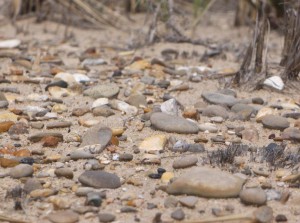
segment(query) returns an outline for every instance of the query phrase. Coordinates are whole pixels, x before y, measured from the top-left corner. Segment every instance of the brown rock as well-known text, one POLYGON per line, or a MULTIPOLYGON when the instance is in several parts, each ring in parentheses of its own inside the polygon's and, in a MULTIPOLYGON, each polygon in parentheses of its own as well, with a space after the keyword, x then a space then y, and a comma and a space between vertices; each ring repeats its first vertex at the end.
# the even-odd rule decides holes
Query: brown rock
POLYGON ((31 152, 27 149, 21 149, 19 150, 14 152, 13 155, 19 157, 27 157, 31 156, 31 152))
POLYGON ((182 114, 184 118, 194 119, 195 120, 199 120, 200 118, 200 116, 197 110, 198 109, 192 108, 188 109, 187 109, 182 113, 184 114, 182 114))
POLYGON ((10 128, 11 126, 15 124, 13 121, 3 121, 5 122, 1 122, 0 125, 0 133, 5 132, 7 132, 10 128))
POLYGON ((72 111, 72 115, 74 116, 78 116, 76 117, 82 116, 90 111, 88 108, 76 108, 72 111))
POLYGON ((43 147, 56 147, 58 144, 60 140, 59 138, 52 136, 47 136, 42 139, 43 143, 43 147))
POLYGON ((10 159, 0 157, 0 166, 4 168, 14 167, 18 165, 20 163, 16 160, 10 159))

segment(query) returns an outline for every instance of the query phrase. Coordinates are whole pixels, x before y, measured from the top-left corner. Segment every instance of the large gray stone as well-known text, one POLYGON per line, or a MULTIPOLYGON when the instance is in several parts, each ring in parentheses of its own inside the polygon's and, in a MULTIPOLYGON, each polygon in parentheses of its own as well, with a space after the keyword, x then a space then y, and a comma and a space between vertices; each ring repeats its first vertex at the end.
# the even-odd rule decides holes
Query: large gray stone
POLYGON ((97 171, 99 170, 95 171, 86 171, 80 175, 78 179, 80 183, 81 183, 85 186, 88 186, 96 188, 106 188, 113 189, 117 188, 121 186, 120 178, 117 175, 103 171, 97 171))
POLYGON ((263 126, 270 129, 283 130, 289 127, 290 124, 289 123, 287 119, 283 117, 276 115, 267 115, 262 118, 262 122, 263 126))
POLYGON ((202 95, 201 96, 207 101, 212 104, 223 105, 227 105, 225 106, 231 107, 235 104, 239 102, 239 100, 234 97, 230 95, 226 95, 218 93, 202 93, 202 95))
POLYGON ((185 119, 181 117, 169 115, 161 112, 156 112, 151 115, 150 120, 153 127, 155 129, 168 132, 172 132, 184 134, 194 134, 198 133, 199 129, 196 123, 194 123, 185 119))

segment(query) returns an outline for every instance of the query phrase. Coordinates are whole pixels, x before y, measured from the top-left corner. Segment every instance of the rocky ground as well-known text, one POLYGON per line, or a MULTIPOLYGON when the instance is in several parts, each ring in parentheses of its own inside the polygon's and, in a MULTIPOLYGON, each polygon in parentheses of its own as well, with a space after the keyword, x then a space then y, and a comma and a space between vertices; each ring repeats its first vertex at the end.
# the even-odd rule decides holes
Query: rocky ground
MULTIPOLYGON (((8 24, 0 27, 0 63, 1 67, 0 94, 0 128, 1 134, 0 167, 0 222, 52 222, 56 223, 91 222, 207 222, 206 218, 213 218, 213 222, 222 222, 222 218, 228 218, 228 222, 300 222, 299 166, 300 116, 299 106, 300 102, 299 93, 291 91, 287 94, 272 88, 266 88, 251 92, 223 87, 225 80, 212 78, 237 70, 251 33, 248 28, 231 28, 232 14, 227 13, 214 16, 198 29, 198 35, 204 39, 208 38, 223 46, 222 52, 215 53, 206 47, 187 44, 161 43, 131 51, 125 50, 133 36, 109 28, 101 31, 71 28, 73 37, 63 42, 64 27, 50 22, 35 24, 32 20, 20 21, 17 25, 23 28, 23 32, 16 34, 15 28, 8 24), (18 39, 9 43, 1 41, 5 39, 18 39), (4 49, 7 44, 12 44, 10 49, 4 49)), ((279 62, 282 39, 277 32, 270 34, 270 64, 279 62)))

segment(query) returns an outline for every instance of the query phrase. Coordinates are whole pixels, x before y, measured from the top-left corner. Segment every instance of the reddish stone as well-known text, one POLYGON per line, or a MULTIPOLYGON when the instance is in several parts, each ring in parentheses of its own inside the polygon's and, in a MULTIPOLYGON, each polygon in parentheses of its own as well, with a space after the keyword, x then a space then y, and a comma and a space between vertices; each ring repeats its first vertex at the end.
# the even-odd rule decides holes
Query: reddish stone
POLYGON ((60 140, 59 138, 52 136, 47 136, 42 139, 43 143, 43 147, 56 147, 58 144, 60 140))

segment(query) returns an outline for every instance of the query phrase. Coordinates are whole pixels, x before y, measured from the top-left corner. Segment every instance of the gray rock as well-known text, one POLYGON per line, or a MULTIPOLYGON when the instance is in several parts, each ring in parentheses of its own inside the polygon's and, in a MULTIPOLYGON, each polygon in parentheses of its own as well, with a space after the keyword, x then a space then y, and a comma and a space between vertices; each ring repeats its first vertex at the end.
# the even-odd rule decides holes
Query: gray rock
POLYGON ((244 180, 227 172, 225 172, 215 169, 203 167, 199 167, 188 171, 187 173, 179 177, 174 181, 167 187, 167 192, 170 194, 180 194, 195 195, 203 197, 222 198, 237 197, 241 191, 244 180))
POLYGON ((185 156, 187 157, 183 157, 174 161, 172 166, 173 166, 174 169, 186 168, 196 165, 197 161, 198 163, 198 158, 194 156, 185 156))
POLYGON ((300 142, 300 129, 298 128, 292 127, 288 127, 290 128, 287 128, 283 131, 281 135, 283 139, 290 140, 298 142, 300 142))
POLYGON ((205 116, 211 117, 218 116, 219 116, 225 119, 228 119, 229 116, 227 110, 223 106, 217 105, 210 105, 202 111, 202 115, 205 116))
POLYGON ((257 188, 248 188, 242 190, 239 196, 241 200, 244 204, 254 205, 258 205, 260 206, 265 204, 267 200, 267 196, 263 189, 257 188))
POLYGON ((94 155, 87 151, 81 150, 74 150, 76 151, 72 151, 70 154, 70 158, 73 160, 86 159, 90 159, 94 158, 94 155))
POLYGON ((64 177, 69 179, 73 179, 73 177, 74 175, 72 170, 68 168, 58 168, 60 169, 56 169, 55 172, 54 172, 57 177, 64 177))
POLYGON ((95 99, 103 97, 106 98, 111 98, 115 96, 119 93, 119 88, 116 84, 112 83, 108 83, 108 84, 97 85, 88 89, 84 91, 84 95, 87 96, 89 96, 95 99))
POLYGON ((161 112, 156 112, 151 115, 150 120, 152 125, 155 129, 168 132, 172 132, 184 134, 194 134, 198 133, 199 130, 197 124, 196 124, 181 117, 172 116, 161 112))
POLYGON ((246 104, 238 103, 236 104, 231 107, 231 111, 235 112, 236 113, 247 110, 249 110, 253 112, 255 112, 255 109, 251 106, 246 104))
POLYGON ((7 101, 7 99, 5 95, 1 90, 0 92, 0 101, 7 101))
POLYGON ((131 161, 133 159, 133 155, 128 153, 123 153, 125 154, 120 154, 119 159, 119 161, 131 161))
POLYGON ((252 103, 255 104, 263 105, 264 104, 264 100, 263 99, 259 97, 254 97, 256 98, 252 98, 252 103))
POLYGON ((95 192, 89 192, 87 195, 86 201, 86 205, 92 205, 90 206, 100 207, 102 203, 102 199, 99 193, 95 192))
POLYGON ((0 108, 7 108, 8 107, 9 103, 8 101, 0 101, 0 108))
POLYGON ((73 211, 71 210, 61 210, 63 211, 59 211, 51 212, 47 217, 47 219, 54 223, 74 223, 79 221, 79 215, 73 211))
POLYGON ((211 123, 205 123, 201 124, 198 126, 200 131, 204 132, 207 131, 211 133, 215 133, 218 132, 218 128, 215 124, 211 123))
POLYGON ((116 216, 112 214, 108 213, 101 213, 97 216, 99 217, 99 221, 105 223, 109 222, 113 222, 116 218, 116 216))
POLYGON ((184 219, 185 218, 185 214, 182 209, 178 208, 180 209, 177 209, 173 212, 171 214, 171 218, 176 219, 174 220, 180 221, 184 219))
POLYGON ((120 178, 117 175, 113 174, 103 171, 97 171, 86 171, 80 175, 78 179, 80 183, 81 183, 85 186, 88 186, 96 188, 106 188, 113 189, 117 188, 121 186, 120 178))
POLYGON ((239 102, 239 100, 234 97, 230 95, 226 95, 218 93, 202 93, 202 95, 201 96, 207 101, 212 104, 223 105, 230 107, 231 107, 235 104, 239 102))
POLYGON ((230 89, 223 89, 216 92, 218 93, 226 95, 231 95, 229 96, 237 97, 237 94, 234 90, 230 89))
POLYGON ((141 106, 146 106, 147 104, 146 97, 144 95, 138 94, 132 94, 134 95, 130 95, 127 100, 127 103, 134 106, 138 108, 141 106))
POLYGON ((108 106, 107 105, 103 105, 98 107, 97 107, 92 110, 94 116, 100 116, 107 117, 111 116, 115 114, 113 110, 108 106))
POLYGON ((187 196, 179 199, 180 204, 186 207, 190 208, 194 208, 197 202, 198 202, 198 198, 194 196, 187 196))
POLYGON ((267 115, 262 118, 262 123, 265 128, 280 130, 283 130, 289 127, 290 124, 289 123, 287 119, 283 117, 275 115, 267 115))
POLYGON ((20 164, 16 166, 11 169, 9 173, 10 177, 18 179, 24 177, 28 177, 32 176, 34 171, 32 166, 27 164, 20 164))
POLYGON ((81 147, 89 145, 101 144, 101 148, 102 150, 110 143, 112 136, 112 132, 110 128, 106 127, 102 127, 98 125, 96 125, 88 130, 84 135, 82 139, 81 147))
POLYGON ((23 188, 26 193, 28 194, 32 191, 38 189, 42 189, 43 187, 40 181, 38 180, 33 178, 29 178, 25 183, 24 186, 24 188, 23 188))
POLYGON ((195 144, 189 144, 187 150, 188 151, 194 153, 200 153, 205 151, 205 149, 204 145, 197 143, 195 144))
POLYGON ((154 84, 155 80, 155 78, 153 77, 147 76, 143 76, 140 80, 142 83, 150 85, 154 84))

